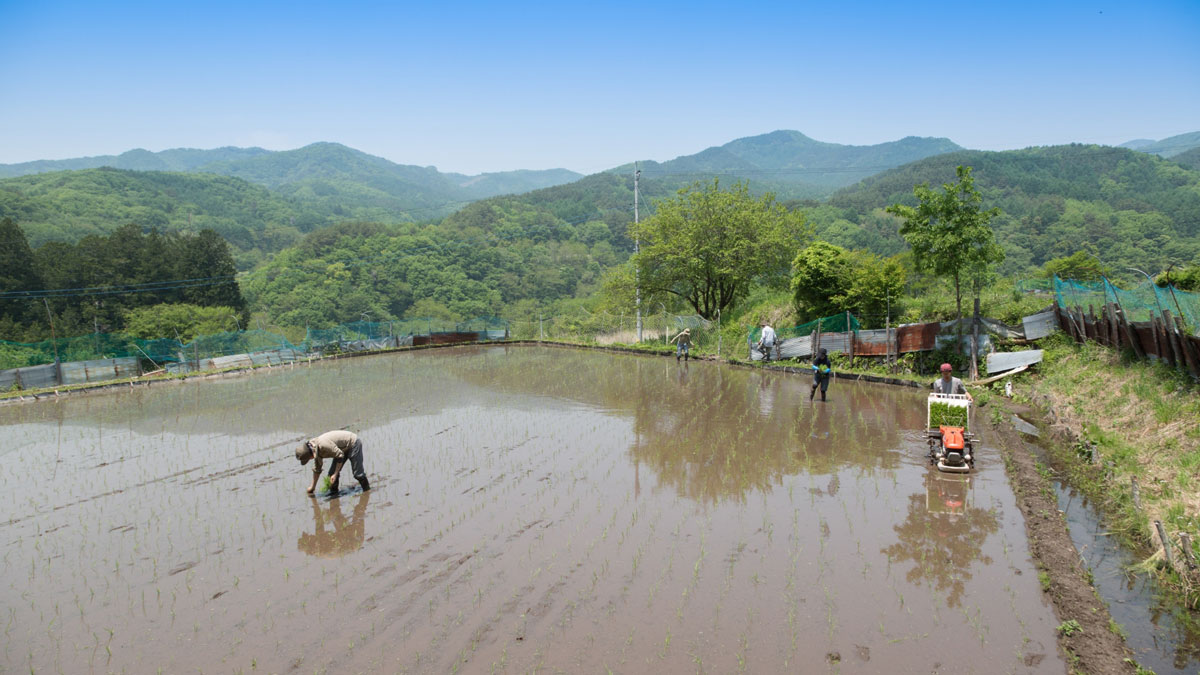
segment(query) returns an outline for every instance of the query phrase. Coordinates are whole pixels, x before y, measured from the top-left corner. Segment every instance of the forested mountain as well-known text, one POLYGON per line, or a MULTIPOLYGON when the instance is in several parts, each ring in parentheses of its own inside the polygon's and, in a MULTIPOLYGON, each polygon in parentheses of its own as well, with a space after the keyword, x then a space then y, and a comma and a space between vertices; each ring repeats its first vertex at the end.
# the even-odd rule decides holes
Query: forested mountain
POLYGON ((584 177, 580 174, 566 169, 534 170, 518 170, 502 172, 485 173, 474 176, 455 173, 444 174, 473 197, 480 199, 496 195, 519 194, 538 189, 570 183, 584 177))
MULTIPOLYGON (((639 163, 643 177, 658 178, 680 185, 700 180, 706 181, 717 175, 730 182, 739 179, 748 180, 755 192, 773 191, 779 198, 802 198, 826 196, 837 188, 847 186, 882 171, 930 156, 963 149, 948 139, 908 137, 897 141, 868 146, 856 146, 816 141, 797 131, 780 130, 766 134, 738 139, 718 147, 711 147, 699 153, 664 162, 647 161, 639 163)), ((632 173, 632 164, 612 170, 621 173, 632 173)))
POLYGON ((956 165, 974 166, 975 185, 983 194, 985 207, 999 206, 1004 214, 992 222, 1007 256, 1000 273, 1019 274, 1052 258, 1067 256, 1079 250, 1089 250, 1110 266, 1160 269, 1170 262, 1200 263, 1200 173, 1154 155, 1108 146, 1069 145, 1000 152, 964 151, 929 158, 883 173, 834 194, 825 204, 809 203, 806 210, 819 236, 839 245, 890 254, 905 250, 894 218, 881 212, 882 207, 896 202, 915 204, 912 187, 925 181, 934 186, 953 181, 956 165))
POLYGON ((1133 149, 1141 152, 1155 154, 1165 158, 1170 158, 1192 149, 1200 147, 1200 130, 1170 137, 1157 141, 1141 139, 1125 143, 1118 147, 1133 149))
POLYGON ((597 290, 604 270, 627 259, 633 245, 624 234, 632 218, 632 176, 593 175, 573 183, 517 196, 497 197, 468 205, 436 225, 349 223, 317 231, 248 275, 241 285, 253 310, 266 312, 274 323, 319 327, 359 319, 364 312, 374 321, 414 317, 462 318, 483 315, 530 316, 556 302, 588 296, 597 290))
POLYGON ((144 229, 156 228, 163 232, 196 232, 206 228, 216 231, 234 247, 239 267, 246 269, 270 253, 299 241, 303 233, 338 221, 340 216, 313 204, 301 204, 243 180, 218 175, 131 171, 102 168, 48 173, 0 180, 0 218, 11 217, 23 230, 34 249, 50 241, 74 243, 89 235, 107 234, 124 225, 132 223, 144 229))
POLYGON ((169 171, 186 172, 195 171, 208 164, 250 158, 271 152, 258 147, 246 148, 225 147, 207 150, 181 148, 155 152, 139 149, 130 150, 120 155, 106 155, 58 160, 42 160, 13 164, 0 164, 0 178, 14 177, 42 173, 71 170, 79 170, 105 167, 138 171, 169 171))
POLYGON ((436 168, 402 165, 334 143, 315 143, 293 151, 270 151, 260 148, 176 149, 154 152, 138 149, 115 156, 101 156, 62 160, 45 160, 0 166, 0 178, 58 171, 106 167, 143 171, 168 171, 215 174, 238 177, 318 204, 327 209, 341 209, 347 216, 397 221, 428 219, 448 214, 467 201, 503 194, 524 192, 577 180, 581 175, 564 169, 524 170, 480 174, 476 176, 438 172, 436 168))

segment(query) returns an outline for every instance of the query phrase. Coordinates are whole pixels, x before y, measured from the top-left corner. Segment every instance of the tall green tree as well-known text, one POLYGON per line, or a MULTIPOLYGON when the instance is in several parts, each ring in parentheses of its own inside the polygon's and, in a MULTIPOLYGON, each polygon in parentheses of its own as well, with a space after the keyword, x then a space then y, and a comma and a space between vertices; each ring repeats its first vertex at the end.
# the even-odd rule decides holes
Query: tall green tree
POLYGON ((630 260, 639 273, 639 282, 646 292, 669 294, 687 302, 701 317, 711 319, 746 295, 752 282, 781 283, 785 282, 792 254, 810 231, 801 212, 788 210, 769 193, 757 199, 751 195, 747 184, 739 182, 726 191, 715 178, 710 185, 698 183, 679 192, 674 198, 657 202, 655 215, 630 228, 630 236, 640 239, 640 251, 630 260))
POLYGON ((6 295, 18 292, 40 290, 44 285, 35 265, 34 256, 23 231, 12 218, 2 218, 0 222, 0 293, 7 294, 0 297, 0 330, 4 331, 0 337, 14 335, 19 326, 36 321, 41 312, 40 301, 6 295))
POLYGON ((845 311, 837 300, 849 286, 852 272, 848 253, 844 248, 824 241, 816 241, 800 251, 793 261, 792 291, 798 318, 803 322, 845 311))
POLYGON ((237 269, 229 244, 212 229, 203 229, 195 236, 182 238, 178 270, 180 279, 208 279, 219 282, 212 285, 200 285, 182 289, 181 295, 184 302, 196 305, 228 307, 238 311, 241 322, 247 322, 249 314, 236 279, 237 269), (222 282, 216 277, 227 277, 227 281, 222 282))
POLYGON ((974 187, 971 167, 959 165, 956 169, 957 181, 943 184, 940 192, 931 189, 927 183, 916 185, 913 192, 919 203, 916 207, 900 204, 892 204, 886 210, 904 220, 899 232, 912 249, 917 270, 952 279, 954 283, 957 315, 960 325, 962 316, 962 281, 984 278, 989 267, 1003 261, 1005 251, 997 243, 989 222, 1001 213, 999 208, 981 209, 982 197, 974 187))

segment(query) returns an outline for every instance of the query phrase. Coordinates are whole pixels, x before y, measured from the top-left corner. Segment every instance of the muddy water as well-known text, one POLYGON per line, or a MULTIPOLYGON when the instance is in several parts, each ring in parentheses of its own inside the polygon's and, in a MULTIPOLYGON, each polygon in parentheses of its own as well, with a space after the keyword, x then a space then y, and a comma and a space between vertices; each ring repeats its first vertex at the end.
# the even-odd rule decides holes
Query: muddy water
POLYGON ((571 672, 1064 672, 1054 639, 1055 620, 1042 599, 1018 512, 999 460, 983 451, 970 481, 932 473, 922 455, 923 396, 920 392, 837 381, 827 402, 810 404, 804 378, 664 359, 523 346, 469 348, 346 360, 249 377, 0 408, 7 439, 0 471, 9 499, 0 528, 4 646, 0 670, 47 672, 324 671, 430 672, 550 669, 571 672), (362 434, 373 489, 307 498, 308 471, 291 454, 299 438, 344 425, 362 434))

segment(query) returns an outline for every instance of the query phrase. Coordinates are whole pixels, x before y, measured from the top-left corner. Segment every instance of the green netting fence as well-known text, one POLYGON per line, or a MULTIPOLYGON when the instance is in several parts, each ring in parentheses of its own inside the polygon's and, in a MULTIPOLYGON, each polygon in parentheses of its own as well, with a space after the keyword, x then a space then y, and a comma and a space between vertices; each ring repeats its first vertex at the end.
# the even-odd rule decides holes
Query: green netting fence
POLYGON ((176 363, 198 363, 202 360, 240 354, 255 354, 278 351, 293 354, 305 354, 335 345, 341 349, 369 349, 405 344, 399 338, 454 333, 478 333, 485 339, 504 339, 508 333, 508 321, 493 317, 480 317, 460 322, 431 319, 411 319, 399 321, 375 322, 359 321, 324 329, 308 329, 303 341, 294 344, 281 334, 265 330, 232 331, 198 336, 188 342, 167 338, 148 340, 115 333, 101 333, 29 343, 23 343, 0 340, 0 371, 49 364, 115 359, 137 358, 153 368, 176 363))
MULTIPOLYGON (((779 340, 811 335, 819 327, 820 333, 837 332, 857 332, 862 329, 858 318, 848 312, 845 312, 817 319, 798 325, 790 327, 774 327, 779 340)), ((748 342, 757 343, 761 337, 762 328, 759 326, 749 327, 748 342)))
POLYGON ((1160 287, 1148 281, 1130 288, 1118 288, 1106 279, 1098 282, 1083 282, 1061 279, 1056 276, 1053 281, 1057 304, 1065 309, 1079 307, 1086 310, 1090 305, 1097 312, 1109 302, 1117 303, 1130 321, 1148 321, 1154 316, 1161 316, 1164 310, 1181 317, 1193 335, 1200 334, 1200 294, 1177 289, 1172 285, 1160 287))

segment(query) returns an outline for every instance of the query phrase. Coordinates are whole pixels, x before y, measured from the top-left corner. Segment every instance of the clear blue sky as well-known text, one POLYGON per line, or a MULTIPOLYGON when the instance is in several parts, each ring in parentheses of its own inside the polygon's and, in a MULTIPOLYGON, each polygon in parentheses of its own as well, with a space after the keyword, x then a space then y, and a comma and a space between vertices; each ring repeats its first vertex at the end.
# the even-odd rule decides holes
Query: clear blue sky
POLYGON ((821 141, 869 145, 910 135, 943 136, 972 149, 1004 149, 1071 142, 1118 143, 1200 130, 1200 3, 1196 0, 1130 2, 778 3, 422 3, 86 2, 0 0, 0 163, 118 153, 134 148, 257 146, 278 150, 331 140, 398 162, 461 172, 564 167, 588 174, 636 159, 666 160, 740 137, 793 128, 821 141))

